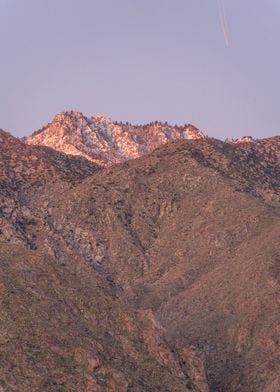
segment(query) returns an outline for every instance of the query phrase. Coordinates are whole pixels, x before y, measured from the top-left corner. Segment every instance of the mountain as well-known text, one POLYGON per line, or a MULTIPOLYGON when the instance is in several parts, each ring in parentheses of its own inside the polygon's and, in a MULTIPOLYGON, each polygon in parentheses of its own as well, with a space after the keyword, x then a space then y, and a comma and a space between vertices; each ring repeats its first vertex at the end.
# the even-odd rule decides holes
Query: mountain
MULTIPOLYGON (((179 141, 163 146, 150 155, 103 170, 86 179, 65 196, 54 190, 48 195, 49 205, 53 205, 51 220, 54 233, 72 249, 80 253, 89 264, 106 267, 122 288, 121 298, 134 309, 151 310, 163 326, 170 345, 193 347, 204 360, 210 383, 211 391, 255 391, 278 391, 280 386, 279 370, 280 354, 278 339, 279 335, 279 240, 280 236, 279 207, 271 206, 271 200, 254 194, 259 192, 258 171, 261 177, 263 165, 255 166, 254 176, 249 175, 244 185, 240 180, 243 167, 239 160, 233 165, 226 164, 233 153, 230 146, 225 146, 223 167, 220 143, 202 141, 179 141), (221 160, 221 166, 215 167, 216 159, 221 160)), ((278 168, 271 166, 271 171, 267 171, 267 182, 274 185, 276 189, 269 189, 269 196, 279 198, 279 176, 272 179, 278 168)))
POLYGON ((101 165, 106 165, 114 163, 118 163, 128 159, 132 159, 149 153, 161 145, 169 141, 181 138, 186 139, 195 139, 204 138, 204 135, 198 129, 191 125, 179 126, 171 126, 165 123, 156 122, 141 126, 135 126, 128 123, 117 123, 106 117, 102 116, 93 117, 89 119, 79 112, 71 111, 57 114, 51 123, 46 126, 25 139, 26 144, 47 146, 54 149, 68 154, 82 156, 101 165))
POLYGON ((89 392, 156 391, 188 391, 207 392, 208 388, 203 363, 192 349, 186 346, 177 348, 166 341, 163 329, 150 310, 134 310, 119 299, 122 289, 105 265, 90 263, 76 250, 72 249, 55 232, 57 228, 52 226, 53 208, 57 208, 48 195, 62 194, 66 197, 87 177, 99 171, 96 165, 82 159, 27 145, 0 130, 0 194, 1 198, 0 263, 1 318, 0 329, 1 352, 0 359, 0 391, 85 391, 89 392))
MULTIPOLYGON (((0 132, 0 194, 1 200, 0 265, 1 315, 0 390, 45 391, 144 391, 278 392, 280 388, 279 310, 280 166, 279 161, 280 137, 259 140, 249 139, 223 142, 209 137, 188 138, 186 134, 172 134, 169 139, 159 143, 165 125, 156 123, 143 128, 124 124, 119 126, 106 119, 114 129, 111 146, 102 141, 94 151, 81 135, 80 128, 62 128, 60 148, 59 126, 51 125, 37 133, 42 142, 32 142, 36 133, 24 142, 0 132), (115 126, 123 139, 126 128, 143 136, 134 143, 134 150, 117 143, 115 126), (87 152, 80 154, 77 146, 89 147, 87 152), (65 146, 75 145, 77 156, 65 146), (99 155, 101 145, 105 146, 99 155)), ((96 134, 101 135, 94 127, 89 140, 96 134)), ((71 112, 69 125, 76 115, 71 112)))
POLYGON ((206 136, 193 125, 174 126, 156 121, 145 125, 134 125, 114 122, 110 119, 103 116, 98 116, 88 119, 80 112, 71 111, 57 114, 51 123, 22 140, 27 144, 36 146, 48 148, 49 154, 55 154, 54 150, 69 155, 83 158, 100 166, 109 166, 146 155, 163 145, 178 140, 184 140, 195 141, 191 150, 191 154, 196 154, 198 159, 202 155, 202 162, 211 167, 221 171, 221 173, 237 180, 237 185, 273 203, 279 204, 278 183, 276 179, 280 176, 279 167, 279 137, 257 140, 247 136, 236 140, 228 139, 224 142, 206 136), (196 143, 199 141, 207 141, 207 143, 196 143))

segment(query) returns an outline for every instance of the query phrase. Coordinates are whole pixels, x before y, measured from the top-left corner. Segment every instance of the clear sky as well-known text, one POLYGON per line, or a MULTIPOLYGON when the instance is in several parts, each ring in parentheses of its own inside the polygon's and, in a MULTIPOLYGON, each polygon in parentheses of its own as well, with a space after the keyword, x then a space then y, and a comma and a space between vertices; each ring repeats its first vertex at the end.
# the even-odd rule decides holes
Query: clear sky
POLYGON ((280 126, 280 0, 224 0, 229 27, 229 48, 224 39, 219 13, 218 0, 0 0, 0 127, 16 135, 28 134, 49 122, 57 112, 74 109, 81 111, 88 116, 99 114, 107 115, 113 119, 141 123, 157 120, 167 121, 174 124, 192 123, 209 135, 220 138, 248 135, 263 137, 279 134, 280 126))

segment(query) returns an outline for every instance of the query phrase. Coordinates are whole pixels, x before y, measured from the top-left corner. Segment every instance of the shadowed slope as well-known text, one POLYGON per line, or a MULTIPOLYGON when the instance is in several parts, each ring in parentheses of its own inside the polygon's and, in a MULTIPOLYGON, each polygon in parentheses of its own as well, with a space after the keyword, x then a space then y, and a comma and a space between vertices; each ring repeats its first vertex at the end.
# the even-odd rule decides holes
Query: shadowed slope
MULTIPOLYGON (((54 224, 55 209, 62 211, 65 206, 56 203, 63 200, 69 207, 73 196, 90 168, 91 164, 82 160, 47 150, 42 151, 24 144, 1 131, 0 153, 1 157, 1 183, 0 282, 1 304, 0 341, 1 345, 0 364, 0 389, 4 391, 71 391, 122 392, 185 391, 208 392, 203 365, 195 353, 187 347, 171 348, 164 337, 164 332, 150 311, 133 311, 119 299, 121 288, 106 267, 94 262, 90 263, 79 251, 70 247, 57 232, 63 228, 54 224), (73 165, 81 167, 72 171, 73 165)), ((96 166, 92 165, 92 170, 96 173, 96 166)))
POLYGON ((105 268, 123 288, 122 298, 138 309, 152 309, 158 319, 165 327, 171 342, 180 345, 193 345, 205 358, 213 391, 275 391, 279 389, 280 353, 278 344, 279 326, 279 239, 280 235, 279 209, 270 206, 272 198, 277 204, 279 184, 277 161, 268 153, 271 162, 266 162, 265 154, 260 156, 270 170, 262 171, 263 163, 258 168, 258 163, 247 178, 241 177, 246 165, 240 158, 248 146, 216 145, 216 141, 186 142, 169 144, 148 156, 102 171, 87 179, 68 195, 71 204, 66 205, 64 198, 55 197, 56 205, 65 208, 52 208, 51 228, 68 246, 81 254, 91 264, 105 268), (266 197, 266 181, 269 185, 269 198, 266 197), (263 175, 264 181, 259 181, 258 172, 263 175), (223 148, 227 153, 222 160, 223 148))
POLYGON ((178 141, 167 144, 145 157, 100 170, 93 166, 93 174, 88 176, 88 164, 79 160, 85 171, 81 176, 74 168, 76 160, 48 149, 28 146, 5 135, 7 146, 0 151, 3 157, 1 187, 4 203, 15 202, 11 210, 1 209, 2 219, 10 226, 1 233, 3 280, 1 288, 9 284, 2 314, 11 313, 3 327, 3 336, 12 336, 5 340, 7 360, 4 367, 5 383, 25 381, 24 388, 46 385, 47 390, 61 390, 64 382, 66 391, 83 388, 119 391, 208 391, 202 366, 196 351, 205 362, 213 392, 277 392, 280 388, 279 299, 279 138, 233 144, 210 139, 178 141), (38 339, 47 352, 38 362, 44 367, 39 372, 35 360, 21 344, 30 339, 37 349, 38 339), (101 351, 85 353, 85 337, 101 351), (13 373, 13 382, 9 378, 10 370, 21 368, 22 374, 13 373), (8 241, 18 246, 15 255, 7 245, 8 241), (76 373, 67 374, 74 357, 76 373), (33 294, 40 299, 40 310, 32 300, 33 294), (49 374, 59 385, 46 384, 49 374), (17 353, 14 366, 9 354, 12 350, 17 353), (60 372, 56 357, 52 351, 59 352, 58 361, 64 369, 60 372), (18 325, 29 325, 26 331, 19 331, 18 325), (30 328, 33 324, 38 332, 32 337, 30 328), (21 217, 27 215, 29 224, 22 224, 21 217), (54 325, 48 318, 48 314, 54 315, 54 325), (93 358, 89 369, 83 365, 93 358), (34 250, 22 250, 22 244, 34 250), (50 346, 62 336, 62 342, 50 346), (26 267, 30 258, 33 267, 26 267), (26 289, 32 296, 24 295, 26 289))
POLYGON ((0 268, 1 312, 0 335, 1 346, 0 387, 6 391, 19 390, 23 392, 36 391, 86 391, 91 392, 120 391, 208 391, 206 386, 196 388, 194 382, 188 374, 188 369, 180 364, 185 361, 184 356, 191 355, 190 350, 183 353, 171 351, 162 334, 161 328, 156 325, 149 313, 135 313, 123 305, 117 298, 113 287, 74 253, 64 253, 62 258, 54 258, 48 253, 36 251, 27 251, 17 246, 9 247, 1 242, 0 253, 0 268))

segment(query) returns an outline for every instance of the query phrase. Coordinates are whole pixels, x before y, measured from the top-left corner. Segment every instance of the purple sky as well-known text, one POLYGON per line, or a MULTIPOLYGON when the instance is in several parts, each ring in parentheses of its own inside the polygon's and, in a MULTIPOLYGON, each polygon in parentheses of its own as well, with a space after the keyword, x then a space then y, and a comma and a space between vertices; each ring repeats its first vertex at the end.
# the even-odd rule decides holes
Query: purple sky
POLYGON ((28 134, 49 122, 57 112, 74 109, 81 111, 86 115, 105 114, 113 119, 141 123, 157 120, 167 121, 174 124, 193 123, 209 135, 223 139, 228 136, 236 137, 249 134, 260 138, 279 134, 280 124, 280 41, 280 0, 224 0, 230 31, 230 48, 226 47, 219 18, 217 0, 0 0, 0 127, 16 135, 28 134))

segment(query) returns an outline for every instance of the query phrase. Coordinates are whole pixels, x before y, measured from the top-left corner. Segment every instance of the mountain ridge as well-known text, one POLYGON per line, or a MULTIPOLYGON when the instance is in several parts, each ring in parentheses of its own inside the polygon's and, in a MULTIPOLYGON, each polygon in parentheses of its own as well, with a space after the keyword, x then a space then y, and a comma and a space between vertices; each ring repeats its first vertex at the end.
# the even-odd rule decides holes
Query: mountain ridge
MULTIPOLYGON (((122 162, 129 159, 134 159, 152 152, 155 149, 168 142, 175 140, 189 140, 214 139, 205 134, 192 124, 176 125, 171 125, 166 122, 155 121, 142 125, 132 124, 128 122, 117 122, 106 116, 100 115, 89 117, 84 116, 82 112, 74 111, 67 111, 56 114, 52 121, 45 126, 29 135, 22 138, 25 143, 32 145, 36 145, 50 147, 58 151, 71 155, 83 157, 102 166, 106 166, 122 162)), ((232 145, 236 144, 253 143, 259 140, 249 136, 245 136, 237 139, 227 138, 225 142, 232 145)))
POLYGON ((0 390, 20 390, 124 392, 184 392, 278 392, 280 386, 279 371, 279 306, 280 166, 279 161, 280 137, 258 140, 246 140, 235 143, 205 137, 194 140, 179 138, 154 147, 150 153, 131 159, 109 161, 101 166, 82 157, 66 154, 48 146, 30 145, 0 130, 0 244, 0 292, 4 294, 1 306, 2 322, 0 326, 2 350, 0 369, 0 390))
POLYGON ((167 123, 162 123, 157 121, 143 125, 133 125, 129 123, 113 122, 110 118, 103 116, 97 116, 89 118, 85 117, 81 112, 70 111, 59 113, 56 115, 51 123, 29 136, 22 138, 27 144, 36 145, 44 145, 72 155, 79 155, 99 164, 104 165, 118 163, 128 159, 132 159, 146 154, 163 144, 171 140, 180 139, 200 139, 205 137, 202 132, 192 125, 186 124, 183 126, 172 126, 167 123))

